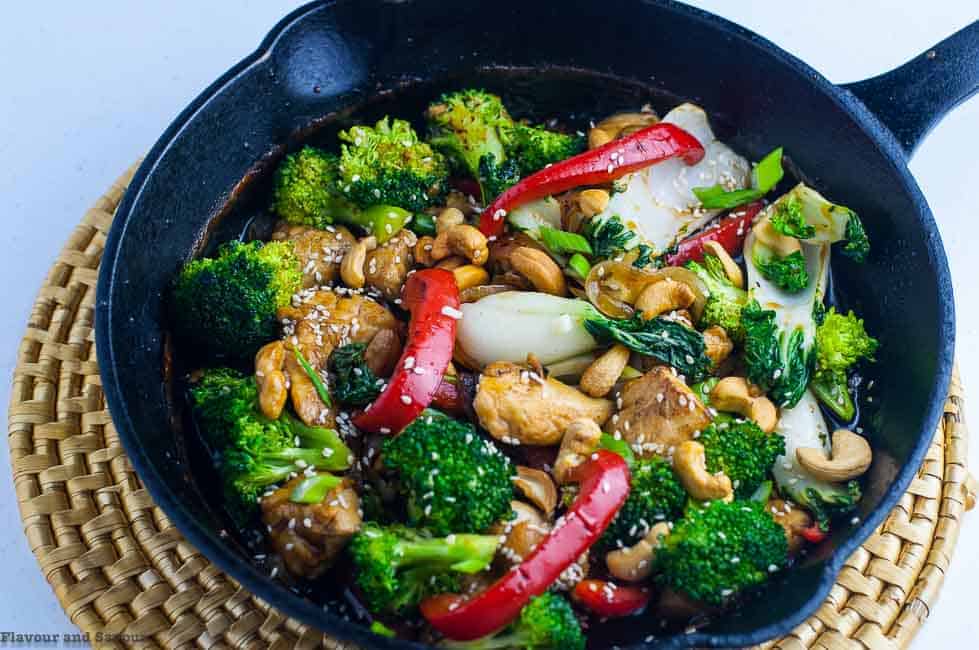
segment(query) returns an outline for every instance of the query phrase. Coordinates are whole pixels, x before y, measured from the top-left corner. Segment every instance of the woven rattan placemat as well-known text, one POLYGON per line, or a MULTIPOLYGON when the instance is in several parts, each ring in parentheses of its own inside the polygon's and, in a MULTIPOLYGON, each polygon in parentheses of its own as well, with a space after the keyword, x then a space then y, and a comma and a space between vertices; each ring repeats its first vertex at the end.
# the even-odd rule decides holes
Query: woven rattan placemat
MULTIPOLYGON (((94 345, 93 318, 97 272, 113 213, 133 173, 131 168, 89 209, 59 255, 38 295, 18 354, 9 413, 9 439, 15 487, 26 536, 44 574, 69 617, 100 647, 142 647, 187 648, 344 647, 323 635, 284 616, 251 595, 186 542, 142 486, 123 451, 103 399, 94 345), (124 636, 97 644, 99 634, 124 636)), ((824 605, 792 634, 768 646, 885 649, 906 647, 935 602, 956 544, 961 516, 975 502, 966 466, 967 432, 962 411, 963 395, 957 376, 952 382, 943 417, 920 473, 880 529, 848 560, 824 605)))

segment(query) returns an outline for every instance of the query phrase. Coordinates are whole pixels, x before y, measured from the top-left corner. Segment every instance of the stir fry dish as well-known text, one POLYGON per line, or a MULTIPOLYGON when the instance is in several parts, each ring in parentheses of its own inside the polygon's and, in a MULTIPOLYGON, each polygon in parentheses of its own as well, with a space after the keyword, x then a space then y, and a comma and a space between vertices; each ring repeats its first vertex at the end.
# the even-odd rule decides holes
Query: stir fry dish
POLYGON ((863 365, 872 361, 879 345, 854 312, 826 304, 831 258, 841 255, 862 263, 870 249, 859 216, 804 184, 787 182, 780 147, 753 164, 716 138, 703 109, 683 103, 661 117, 648 108, 607 117, 582 133, 517 120, 496 95, 472 88, 442 95, 419 118, 424 130, 395 117, 342 130, 333 148, 304 147, 284 157, 275 174, 271 210, 279 220, 269 241, 233 241, 186 265, 175 279, 170 302, 175 333, 202 367, 187 377, 189 408, 223 485, 223 507, 238 529, 261 531, 274 578, 302 585, 344 580, 376 633, 456 648, 584 648, 589 625, 613 617, 642 616, 694 628, 732 608, 824 538, 840 517, 851 520, 873 453, 861 430, 856 396, 863 365))

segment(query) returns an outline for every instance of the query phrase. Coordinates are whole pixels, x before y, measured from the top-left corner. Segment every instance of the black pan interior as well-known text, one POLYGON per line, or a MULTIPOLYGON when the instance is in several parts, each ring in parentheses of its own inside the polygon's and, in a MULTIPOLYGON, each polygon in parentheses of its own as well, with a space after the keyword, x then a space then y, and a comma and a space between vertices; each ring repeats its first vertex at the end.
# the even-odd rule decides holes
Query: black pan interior
MULTIPOLYGON (((183 261, 228 238, 261 235, 272 221, 267 209, 271 168, 284 152, 306 143, 330 144, 338 127, 387 114, 418 119, 423 106, 443 89, 480 85, 500 93, 519 117, 559 117, 573 128, 586 128, 589 118, 649 103, 662 114, 681 100, 693 100, 707 109, 721 138, 753 160, 780 144, 816 188, 859 212, 875 247, 868 263, 860 267, 839 256, 834 258, 834 283, 840 303, 861 313, 882 344, 862 422, 876 452, 856 522, 838 527, 829 540, 735 614, 718 619, 700 635, 674 637, 669 643, 744 644, 787 630, 830 582, 826 566, 884 515, 879 505, 895 501, 911 473, 905 466, 921 458, 933 426, 951 356, 951 296, 936 229, 913 182, 880 140, 882 128, 867 117, 858 120, 830 86, 766 43, 719 20, 666 3, 590 3, 570 12, 551 4, 509 1, 469 6, 464 23, 434 0, 386 6, 372 13, 355 3, 322 6, 285 22, 266 44, 268 54, 247 62, 205 94, 179 119, 152 151, 122 205, 108 245, 99 288, 98 343, 107 396, 123 442, 155 498, 195 544, 264 599, 327 631, 347 636, 360 634, 333 615, 357 616, 329 584, 316 585, 313 605, 276 585, 251 564, 252 549, 229 531, 219 507, 208 461, 183 422, 178 377, 196 362, 169 343, 165 306, 166 286, 183 261), (573 37, 588 25, 588 39, 573 37)), ((589 636, 594 647, 639 643, 649 635, 663 636, 654 619, 629 620, 593 626, 589 636)))

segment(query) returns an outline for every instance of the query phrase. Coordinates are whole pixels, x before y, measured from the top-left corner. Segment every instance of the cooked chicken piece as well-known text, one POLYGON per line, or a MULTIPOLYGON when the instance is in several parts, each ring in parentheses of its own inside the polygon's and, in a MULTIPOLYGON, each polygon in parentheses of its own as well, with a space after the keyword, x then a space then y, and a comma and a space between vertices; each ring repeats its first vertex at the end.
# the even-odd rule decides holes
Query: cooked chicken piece
POLYGON ((405 229, 384 244, 371 251, 367 254, 364 271, 367 288, 376 290, 389 300, 394 300, 400 297, 402 288, 413 261, 413 249, 417 241, 415 234, 405 229))
POLYGON ((303 271, 303 288, 307 288, 329 284, 336 280, 343 257, 357 239, 343 226, 330 226, 328 230, 320 230, 307 226, 291 224, 283 221, 278 223, 271 239, 275 241, 291 240, 295 242, 295 249, 303 271))
POLYGON ((684 441, 693 439, 694 433, 703 429, 711 422, 711 417, 704 406, 686 384, 669 369, 661 365, 652 369, 644 375, 627 383, 620 394, 620 411, 606 424, 606 431, 614 435, 618 433, 625 440, 644 458, 656 454, 669 456, 674 448, 684 441))
POLYGON ((613 405, 609 400, 592 398, 574 388, 551 378, 546 379, 522 366, 509 362, 494 362, 484 368, 473 405, 481 425, 496 438, 508 444, 552 445, 559 443, 568 425, 576 418, 590 418, 600 425, 610 417, 613 405))
POLYGON ((399 323, 386 308, 369 298, 356 294, 343 297, 331 290, 306 290, 294 299, 294 306, 280 309, 277 314, 283 325, 286 347, 285 366, 290 382, 290 395, 294 409, 306 425, 330 426, 335 415, 319 398, 309 377, 297 361, 292 346, 296 345, 314 370, 322 372, 333 349, 349 343, 370 343, 380 331, 390 331, 397 337, 399 323))
POLYGON ((808 511, 798 506, 790 504, 781 499, 774 498, 769 500, 767 506, 772 515, 774 520, 784 528, 789 546, 789 554, 795 554, 805 545, 805 539, 802 535, 802 530, 812 526, 814 520, 808 511))
POLYGON ((551 525, 544 517, 541 512, 532 506, 520 501, 514 500, 511 505, 516 516, 512 519, 498 522, 489 529, 490 534, 505 536, 505 540, 498 552, 498 560, 502 568, 509 568, 518 564, 550 533, 551 525))
POLYGON ((304 478, 299 477, 287 483, 261 501, 262 521, 270 530, 269 535, 273 548, 282 558, 289 572, 303 578, 315 578, 326 571, 351 537, 359 530, 361 523, 359 498, 350 481, 346 480, 327 494, 323 501, 317 504, 292 503, 289 498, 293 490, 304 478))

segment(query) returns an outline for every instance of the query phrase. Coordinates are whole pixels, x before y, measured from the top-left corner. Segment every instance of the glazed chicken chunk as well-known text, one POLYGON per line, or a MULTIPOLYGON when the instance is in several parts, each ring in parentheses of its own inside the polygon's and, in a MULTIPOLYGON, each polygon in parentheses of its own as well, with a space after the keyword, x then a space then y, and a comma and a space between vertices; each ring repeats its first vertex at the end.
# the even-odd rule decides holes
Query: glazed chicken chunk
POLYGON ((371 343, 380 332, 391 332, 384 337, 399 345, 399 323, 390 311, 372 299, 356 294, 341 296, 330 290, 308 290, 298 295, 291 306, 278 310, 278 316, 283 323, 286 340, 285 368, 290 380, 290 396, 294 409, 304 423, 311 425, 330 425, 334 415, 320 399, 311 380, 299 364, 292 349, 295 344, 312 367, 319 371, 324 370, 332 349, 351 343, 371 343))
POLYGON ((343 226, 330 226, 328 230, 321 230, 306 226, 283 222, 278 223, 272 237, 273 241, 293 240, 302 271, 302 287, 306 289, 333 283, 337 278, 343 257, 357 239, 343 226))
POLYGON ((368 253, 364 266, 364 275, 367 287, 377 291, 387 299, 393 301, 400 297, 402 288, 413 261, 412 251, 417 241, 415 234, 408 230, 402 230, 396 236, 368 253))
POLYGON ((592 398, 576 389, 551 378, 544 379, 538 374, 522 366, 509 362, 495 362, 485 368, 480 379, 474 402, 474 408, 481 424, 493 437, 509 444, 551 445, 559 443, 568 425, 579 417, 591 419, 601 426, 612 414, 613 406, 609 400, 592 398))
POLYGON ((350 481, 346 480, 327 494, 321 502, 316 504, 294 503, 289 498, 293 490, 304 478, 300 476, 279 488, 261 501, 262 522, 270 529, 269 536, 273 548, 281 557, 290 573, 296 576, 311 579, 318 577, 328 569, 353 535, 360 529, 361 521, 359 498, 350 481))
POLYGON ((657 366, 642 376, 627 383, 620 394, 620 411, 606 423, 606 431, 627 441, 638 455, 648 457, 656 454, 667 456, 682 442, 693 439, 695 433, 707 427, 712 421, 708 411, 684 382, 665 366, 657 366))

